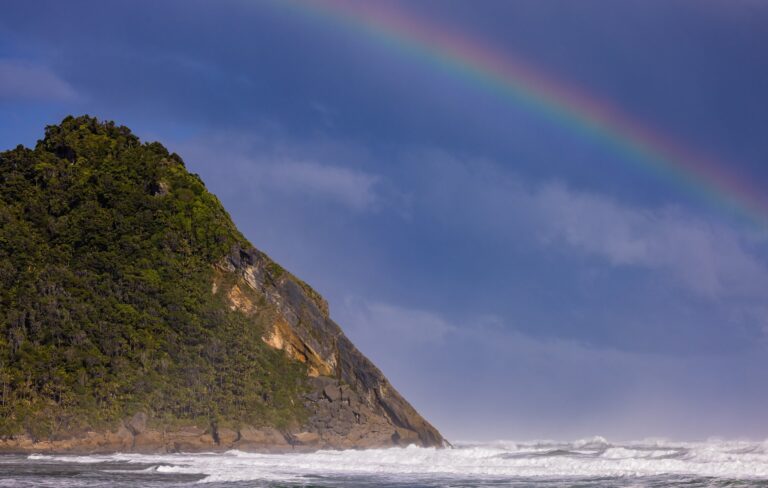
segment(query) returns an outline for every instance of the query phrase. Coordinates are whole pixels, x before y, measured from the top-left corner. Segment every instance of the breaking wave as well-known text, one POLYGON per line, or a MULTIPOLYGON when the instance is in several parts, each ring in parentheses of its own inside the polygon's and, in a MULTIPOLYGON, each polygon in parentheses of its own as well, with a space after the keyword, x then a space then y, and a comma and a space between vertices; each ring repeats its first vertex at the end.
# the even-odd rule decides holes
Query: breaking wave
POLYGON ((244 481, 270 481, 287 483, 327 479, 382 479, 390 483, 419 481, 428 484, 436 480, 468 479, 493 481, 518 479, 631 478, 673 476, 736 480, 768 480, 768 442, 724 441, 689 442, 647 441, 612 443, 600 437, 572 442, 528 442, 458 443, 454 449, 440 449, 411 447, 358 451, 324 451, 296 454, 262 454, 231 451, 220 454, 178 454, 156 455, 123 454, 84 456, 62 456, 30 455, 27 459, 31 462, 97 464, 143 466, 134 472, 198 475, 198 483, 220 483, 244 481))

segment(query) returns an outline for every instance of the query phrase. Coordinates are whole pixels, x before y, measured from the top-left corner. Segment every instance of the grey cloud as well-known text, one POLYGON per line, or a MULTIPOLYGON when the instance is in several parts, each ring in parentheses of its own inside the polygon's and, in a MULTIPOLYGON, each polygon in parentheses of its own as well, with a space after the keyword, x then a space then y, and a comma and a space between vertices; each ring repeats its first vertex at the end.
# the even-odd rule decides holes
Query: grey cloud
POLYGON ((458 329, 436 313, 430 311, 408 308, 392 304, 379 302, 373 302, 347 297, 342 307, 341 314, 344 323, 364 333, 374 331, 382 336, 376 341, 386 338, 396 341, 406 347, 420 347, 426 344, 438 344, 443 342, 449 334, 456 333, 458 329))
MULTIPOLYGON (((545 436, 558 438, 599 434, 613 438, 663 434, 685 438, 701 432, 702 417, 690 418, 690 412, 716 390, 728 412, 743 411, 752 414, 752 406, 740 403, 743 390, 729 391, 729 386, 720 383, 721 377, 763 361, 757 357, 677 356, 625 351, 562 338, 532 336, 516 328, 513 323, 492 315, 459 318, 447 316, 437 311, 359 298, 347 298, 337 315, 356 344, 375 361, 398 387, 452 439, 537 438, 545 436)), ((746 425, 730 415, 708 412, 708 431, 744 430, 746 425)))
POLYGON ((671 208, 640 208, 622 204, 608 197, 572 190, 561 184, 550 184, 539 188, 526 196, 532 211, 539 215, 546 242, 562 242, 588 253, 599 256, 618 266, 640 266, 666 271, 672 274, 688 289, 710 296, 748 295, 768 289, 768 268, 747 248, 744 238, 736 231, 724 225, 702 220, 682 211, 671 208))
POLYGON ((402 347, 420 349, 425 346, 440 347, 448 342, 462 343, 466 345, 473 344, 491 357, 503 358, 508 357, 535 359, 543 364, 553 361, 578 363, 591 362, 601 363, 610 362, 628 362, 647 359, 648 355, 607 348, 597 348, 583 342, 554 338, 549 339, 530 336, 519 331, 499 317, 492 314, 487 314, 454 321, 435 311, 352 297, 347 297, 338 315, 348 329, 365 343, 376 344, 378 350, 382 343, 392 342, 393 347, 385 349, 394 350, 402 347))
POLYGON ((0 59, 0 98, 52 101, 67 101, 77 99, 77 94, 73 87, 46 66, 23 61, 8 59, 0 59))
POLYGON ((712 219, 701 219, 693 212, 672 206, 648 207, 624 203, 611 196, 574 189, 561 182, 536 184, 523 180, 492 162, 479 160, 462 160, 438 151, 429 151, 412 157, 420 161, 434 181, 424 193, 422 202, 438 215, 448 215, 468 225, 481 227, 483 232, 491 232, 498 237, 519 239, 521 235, 536 235, 539 243, 555 248, 559 246, 601 259, 615 267, 638 267, 666 274, 687 290, 710 298, 735 297, 764 300, 768 284, 768 267, 758 251, 753 250, 761 239, 760 231, 749 232, 712 219))
POLYGON ((292 161, 288 160, 254 164, 262 166, 264 171, 263 175, 269 184, 289 192, 307 193, 335 201, 357 211, 363 211, 370 208, 376 204, 377 198, 375 187, 379 180, 378 176, 347 168, 323 164, 315 161, 292 161))
MULTIPOLYGON (((333 161, 333 149, 323 148, 318 144, 316 157, 312 157, 312 151, 299 148, 299 143, 292 147, 287 140, 267 141, 262 134, 250 135, 246 134, 226 135, 214 134, 198 138, 194 141, 184 141, 171 145, 196 166, 204 167, 206 161, 226 160, 228 173, 227 178, 230 184, 242 191, 283 196, 294 201, 307 198, 323 200, 337 204, 355 212, 364 212, 376 209, 382 200, 380 189, 382 181, 380 176, 355 167, 342 165, 333 161)), ((340 157, 343 161, 349 158, 340 157)))

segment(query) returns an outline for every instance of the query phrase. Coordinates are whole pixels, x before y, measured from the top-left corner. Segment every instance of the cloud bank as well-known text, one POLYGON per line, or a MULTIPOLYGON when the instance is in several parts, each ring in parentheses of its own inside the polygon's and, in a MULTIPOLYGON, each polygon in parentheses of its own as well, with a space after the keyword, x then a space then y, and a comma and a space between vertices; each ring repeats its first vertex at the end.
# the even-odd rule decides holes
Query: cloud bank
POLYGON ((712 297, 763 294, 762 290, 768 290, 768 268, 748 248, 744 238, 732 228, 703 220, 683 211, 671 207, 643 208, 622 204, 612 198, 573 190, 562 184, 547 184, 522 197, 539 217, 544 242, 551 244, 561 242, 583 252, 600 257, 615 266, 638 266, 666 272, 673 276, 685 287, 692 291, 712 297))
POLYGON ((515 239, 528 235, 536 236, 537 242, 556 252, 567 250, 600 260, 615 268, 641 268, 673 278, 678 285, 691 292, 710 298, 768 298, 768 267, 754 244, 755 239, 751 233, 712 218, 704 219, 692 211, 675 205, 643 206, 622 202, 613 196, 573 188, 562 182, 554 181, 535 183, 521 178, 489 161, 463 160, 439 152, 413 157, 421 160, 427 174, 434 175, 434 182, 425 193, 424 203, 432 213, 449 215, 463 224, 473 226, 482 232, 491 232, 498 238, 515 239))

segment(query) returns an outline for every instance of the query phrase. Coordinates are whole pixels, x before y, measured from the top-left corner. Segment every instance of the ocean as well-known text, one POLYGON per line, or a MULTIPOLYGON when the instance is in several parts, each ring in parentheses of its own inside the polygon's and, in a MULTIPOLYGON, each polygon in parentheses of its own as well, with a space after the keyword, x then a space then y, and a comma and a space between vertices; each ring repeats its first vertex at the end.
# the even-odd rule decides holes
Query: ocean
POLYGON ((438 449, 410 447, 360 451, 325 451, 290 454, 259 454, 234 451, 216 454, 175 454, 153 455, 127 454, 76 456, 34 454, 0 456, 0 487, 183 487, 187 486, 228 487, 517 487, 535 486, 546 487, 739 487, 768 486, 768 442, 710 440, 703 442, 646 441, 615 443, 598 437, 574 442, 522 442, 460 443, 452 449, 438 449))

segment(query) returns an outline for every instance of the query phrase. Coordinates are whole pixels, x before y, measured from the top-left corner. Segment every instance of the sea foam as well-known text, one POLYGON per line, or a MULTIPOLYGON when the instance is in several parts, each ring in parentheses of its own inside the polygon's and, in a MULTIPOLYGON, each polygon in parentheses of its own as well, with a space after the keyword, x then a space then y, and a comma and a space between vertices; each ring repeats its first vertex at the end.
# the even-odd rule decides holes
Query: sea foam
POLYGON ((761 442, 733 441, 682 442, 656 441, 611 443, 600 437, 573 442, 528 442, 458 443, 455 449, 418 448, 414 447, 365 450, 329 451, 289 454, 262 454, 237 451, 215 454, 178 454, 156 455, 122 454, 90 456, 56 456, 30 455, 29 460, 68 463, 135 463, 153 466, 152 473, 179 473, 201 475, 201 482, 221 482, 262 480, 292 482, 313 477, 372 477, 396 481, 424 479, 496 479, 529 478, 633 477, 673 475, 737 479, 768 479, 768 444, 761 442))

